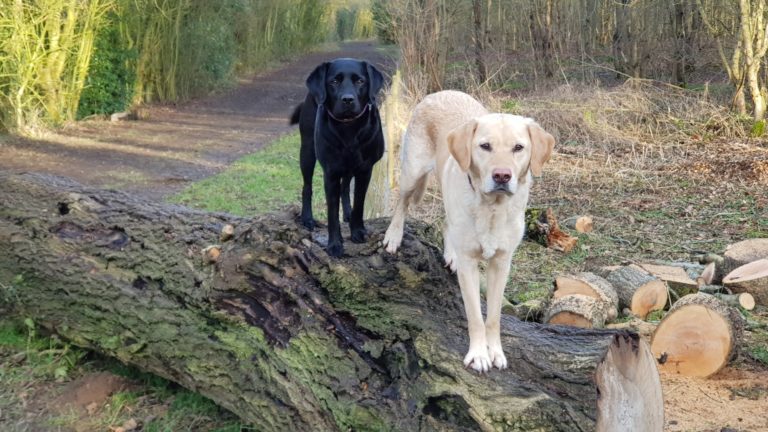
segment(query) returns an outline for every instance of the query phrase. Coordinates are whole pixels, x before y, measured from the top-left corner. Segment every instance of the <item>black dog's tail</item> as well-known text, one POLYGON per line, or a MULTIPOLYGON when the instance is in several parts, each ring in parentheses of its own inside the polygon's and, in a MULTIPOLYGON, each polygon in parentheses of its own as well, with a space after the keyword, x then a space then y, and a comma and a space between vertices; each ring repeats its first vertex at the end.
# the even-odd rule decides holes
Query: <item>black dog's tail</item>
POLYGON ((301 110, 304 103, 300 103, 295 109, 292 115, 291 115, 289 124, 291 125, 298 124, 300 119, 301 110))

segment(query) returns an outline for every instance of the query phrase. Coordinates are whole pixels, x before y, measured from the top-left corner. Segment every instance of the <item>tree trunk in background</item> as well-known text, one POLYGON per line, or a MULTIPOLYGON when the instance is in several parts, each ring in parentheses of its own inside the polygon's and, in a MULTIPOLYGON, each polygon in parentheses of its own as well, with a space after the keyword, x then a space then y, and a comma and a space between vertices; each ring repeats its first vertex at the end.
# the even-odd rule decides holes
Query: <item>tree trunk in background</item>
POLYGON ((701 19, 710 35, 714 39, 719 56, 731 82, 734 87, 734 94, 732 100, 732 106, 734 110, 740 114, 746 114, 746 102, 744 89, 745 79, 745 74, 742 56, 743 34, 742 36, 743 27, 739 25, 735 37, 735 45, 729 56, 727 55, 720 35, 725 31, 715 26, 722 25, 722 20, 713 20, 710 13, 701 0, 695 0, 701 19))
POLYGON ((631 54, 632 35, 630 29, 630 19, 629 4, 632 0, 619 0, 614 4, 615 23, 615 27, 613 36, 612 49, 614 60, 614 66, 617 72, 621 75, 626 75, 630 73, 631 54))
POLYGON ((535 57, 538 61, 539 68, 543 70, 546 78, 552 78, 554 75, 553 52, 552 15, 552 0, 544 0, 543 5, 539 0, 532 2, 532 8, 530 16, 530 25, 535 57))
POLYGON ((687 47, 686 28, 685 24, 686 20, 686 5, 680 1, 674 2, 674 18, 673 23, 675 39, 675 53, 673 63, 673 69, 672 74, 674 83, 680 86, 685 86, 687 82, 685 70, 686 72, 687 47))
POLYGON ((502 320, 502 340, 511 368, 480 376, 462 367, 467 342, 464 313, 455 277, 444 268, 433 227, 411 222, 398 256, 383 253, 379 242, 388 220, 367 221, 372 238, 367 244, 347 244, 347 257, 331 260, 309 232, 297 224, 293 213, 244 218, 143 201, 119 192, 90 189, 64 179, 49 176, 0 174, 0 241, 6 247, 0 257, 0 283, 24 315, 79 345, 99 351, 182 384, 207 396, 261 430, 518 430, 567 431, 662 430, 663 416, 660 381, 647 343, 626 331, 590 331, 522 322, 505 316, 502 320), (234 225, 234 235, 222 236, 225 224, 234 225))
POLYGON ((753 104, 753 117, 756 122, 764 119, 766 107, 765 83, 760 83, 760 69, 768 47, 768 42, 765 24, 765 0, 739 0, 740 9, 742 46, 747 86, 749 90, 753 104))
POLYGON ((485 59, 485 33, 483 29, 483 9, 482 0, 472 0, 473 10, 474 45, 474 49, 477 78, 479 84, 481 85, 487 81, 487 71, 485 59))

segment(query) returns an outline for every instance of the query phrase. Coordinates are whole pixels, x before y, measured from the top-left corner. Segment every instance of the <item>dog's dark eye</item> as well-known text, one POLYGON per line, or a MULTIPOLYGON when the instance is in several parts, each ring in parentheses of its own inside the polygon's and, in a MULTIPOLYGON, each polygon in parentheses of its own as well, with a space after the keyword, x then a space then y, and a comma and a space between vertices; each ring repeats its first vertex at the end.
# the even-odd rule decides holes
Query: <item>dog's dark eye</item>
POLYGON ((521 144, 516 144, 513 149, 513 152, 518 152, 523 150, 524 146, 521 144))
POLYGON ((358 79, 356 82, 357 85, 361 85, 365 84, 365 80, 363 79, 358 79))
POLYGON ((491 151, 491 147, 490 143, 482 143, 481 145, 480 143, 480 148, 487 151, 491 151))
POLYGON ((337 79, 333 79, 328 83, 331 85, 335 86, 339 84, 339 81, 337 79))

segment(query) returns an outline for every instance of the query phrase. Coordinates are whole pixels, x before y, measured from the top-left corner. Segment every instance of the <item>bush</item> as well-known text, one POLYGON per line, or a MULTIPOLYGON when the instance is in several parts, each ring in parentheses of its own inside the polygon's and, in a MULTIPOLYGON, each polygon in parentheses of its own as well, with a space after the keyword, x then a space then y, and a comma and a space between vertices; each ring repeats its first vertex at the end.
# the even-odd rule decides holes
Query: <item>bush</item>
POLYGON ((131 104, 135 79, 135 72, 131 65, 137 56, 135 49, 128 49, 124 44, 120 36, 119 29, 112 15, 107 25, 98 31, 94 44, 94 50, 88 75, 86 79, 85 86, 80 98, 77 115, 78 119, 97 114, 108 114, 123 111, 131 104))

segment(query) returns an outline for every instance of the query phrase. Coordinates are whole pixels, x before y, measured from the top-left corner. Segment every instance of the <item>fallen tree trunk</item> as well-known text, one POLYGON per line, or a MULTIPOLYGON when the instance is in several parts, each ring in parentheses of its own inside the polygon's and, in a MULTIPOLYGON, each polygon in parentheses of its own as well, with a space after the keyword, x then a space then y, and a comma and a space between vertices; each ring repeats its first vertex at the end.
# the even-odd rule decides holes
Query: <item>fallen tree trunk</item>
MULTIPOLYGON (((261 430, 602 430, 657 431, 664 425, 660 381, 647 343, 627 331, 587 330, 527 323, 508 317, 502 319, 502 341, 511 367, 481 377, 461 366, 467 342, 464 313, 455 277, 443 268, 441 251, 427 241, 434 233, 426 224, 411 224, 398 257, 383 253, 378 233, 367 244, 348 244, 345 258, 332 260, 290 214, 266 215, 251 219, 145 202, 118 192, 93 190, 57 177, 0 174, 0 243, 5 246, 0 258, 0 281, 22 313, 77 344, 111 355, 206 395, 261 430), (233 225, 234 233, 223 234, 225 225, 233 225)), ((368 221, 369 231, 383 234, 387 220, 368 221)))

